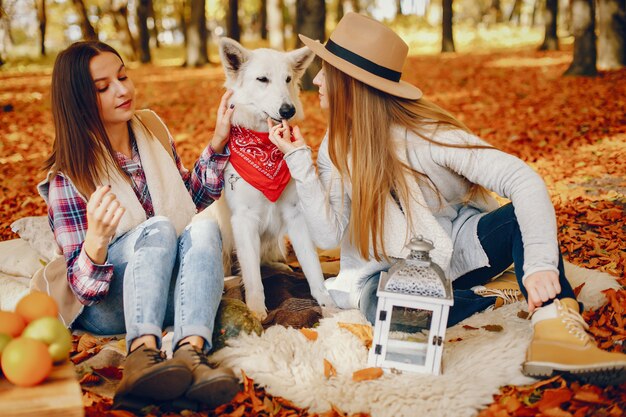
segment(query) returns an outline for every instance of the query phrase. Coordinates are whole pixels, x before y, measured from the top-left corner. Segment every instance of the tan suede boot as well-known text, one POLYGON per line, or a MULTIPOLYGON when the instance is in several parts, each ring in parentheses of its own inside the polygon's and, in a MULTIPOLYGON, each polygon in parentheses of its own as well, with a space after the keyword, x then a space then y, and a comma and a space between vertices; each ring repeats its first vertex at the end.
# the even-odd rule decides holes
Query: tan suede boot
POLYGON ((201 349, 195 347, 188 342, 179 347, 174 353, 174 358, 179 360, 186 364, 193 374, 193 382, 184 395, 189 399, 203 403, 213 408, 230 401, 240 389, 239 383, 233 372, 230 368, 222 367, 212 368, 209 364, 208 359, 201 349))
POLYGON ((573 377, 584 382, 603 386, 619 384, 626 381, 626 354, 608 352, 597 348, 592 337, 585 331, 589 328, 578 311, 578 302, 570 298, 560 300, 555 299, 552 304, 539 309, 532 315, 533 335, 531 343, 527 351, 526 360, 521 370, 525 375, 538 378, 549 377, 555 373, 573 377))
POLYGON ((473 293, 486 297, 496 297, 496 301, 492 308, 496 309, 504 305, 511 304, 524 299, 524 297, 520 289, 515 273, 511 270, 507 270, 495 279, 483 285, 472 287, 473 293))
POLYGON ((186 364, 178 360, 166 360, 165 354, 159 350, 142 345, 128 355, 124 364, 123 377, 116 392, 116 397, 123 396, 133 396, 161 401, 168 401, 180 397, 187 389, 192 381, 192 375, 186 364))

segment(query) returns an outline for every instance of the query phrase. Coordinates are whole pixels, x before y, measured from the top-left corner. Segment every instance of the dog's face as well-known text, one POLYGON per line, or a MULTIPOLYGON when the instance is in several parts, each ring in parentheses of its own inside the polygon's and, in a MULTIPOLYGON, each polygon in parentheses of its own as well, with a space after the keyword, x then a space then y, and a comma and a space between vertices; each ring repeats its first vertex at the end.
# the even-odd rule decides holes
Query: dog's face
POLYGON ((275 122, 279 122, 283 119, 292 120, 297 120, 303 117, 302 105, 299 99, 300 88, 299 83, 304 72, 315 56, 312 51, 305 47, 289 52, 281 52, 264 48, 253 50, 248 50, 234 40, 227 38, 221 38, 219 46, 221 59, 226 75, 225 87, 234 91, 229 103, 236 105, 232 123, 241 126, 258 131, 267 131, 267 118, 271 117, 275 122))

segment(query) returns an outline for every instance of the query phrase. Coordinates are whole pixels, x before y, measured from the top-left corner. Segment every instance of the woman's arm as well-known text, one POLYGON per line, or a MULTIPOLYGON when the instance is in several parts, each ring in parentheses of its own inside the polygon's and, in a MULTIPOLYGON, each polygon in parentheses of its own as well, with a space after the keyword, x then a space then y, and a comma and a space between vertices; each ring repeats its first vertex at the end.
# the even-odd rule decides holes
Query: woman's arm
MULTIPOLYGON (((107 295, 113 274, 113 265, 106 261, 106 249, 104 253, 104 261, 100 263, 94 262, 87 254, 85 241, 88 230, 88 223, 87 218, 88 204, 77 192, 71 183, 63 175, 58 175, 51 180, 49 191, 48 217, 56 240, 61 249, 67 263, 67 277, 70 287, 80 302, 85 305, 91 305, 99 302, 107 295)), ((100 246, 94 239, 93 244, 93 254, 97 253, 100 246)))
MULTIPOLYGON (((291 175, 295 181, 301 209, 304 214, 309 230, 317 246, 324 249, 333 248, 339 245, 347 228, 350 217, 350 207, 351 201, 349 196, 342 188, 339 174, 334 170, 328 154, 328 141, 326 136, 319 149, 317 160, 319 178, 315 171, 310 148, 303 146, 289 151, 284 157, 289 167, 291 175)), ((302 138, 299 130, 296 126, 293 134, 302 138)))
MULTIPOLYGON (((441 146, 433 144, 430 148, 434 162, 453 171, 459 175, 496 193, 512 201, 523 238, 524 246, 524 279, 539 271, 550 271, 557 272, 559 253, 557 238, 556 217, 547 188, 542 178, 522 160, 514 156, 495 149, 464 149, 441 146)), ((435 139, 449 143, 463 143, 486 145, 486 143, 475 136, 457 130, 441 132, 435 139)))

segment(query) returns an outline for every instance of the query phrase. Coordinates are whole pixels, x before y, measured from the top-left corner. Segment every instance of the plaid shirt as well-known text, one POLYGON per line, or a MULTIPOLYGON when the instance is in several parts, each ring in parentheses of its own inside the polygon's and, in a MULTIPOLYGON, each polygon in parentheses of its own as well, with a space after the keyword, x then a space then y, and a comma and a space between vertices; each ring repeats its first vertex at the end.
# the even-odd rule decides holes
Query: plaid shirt
MULTIPOLYGON (((74 293, 83 305, 90 305, 100 302, 107 295, 113 274, 113 265, 106 261, 103 265, 94 264, 84 251, 83 246, 87 229, 86 201, 80 196, 75 188, 63 174, 59 173, 49 182, 48 217, 57 242, 60 246, 65 257, 68 269, 68 282, 74 293)), ((170 140, 176 165, 197 209, 202 210, 219 197, 224 185, 223 172, 229 157, 229 151, 227 147, 224 154, 216 154, 208 145, 195 164, 191 173, 183 166, 176 150, 174 142, 170 140)), ((122 169, 131 179, 132 187, 148 218, 155 216, 152 201, 136 144, 133 139, 131 159, 121 153, 115 153, 116 161, 122 169)))

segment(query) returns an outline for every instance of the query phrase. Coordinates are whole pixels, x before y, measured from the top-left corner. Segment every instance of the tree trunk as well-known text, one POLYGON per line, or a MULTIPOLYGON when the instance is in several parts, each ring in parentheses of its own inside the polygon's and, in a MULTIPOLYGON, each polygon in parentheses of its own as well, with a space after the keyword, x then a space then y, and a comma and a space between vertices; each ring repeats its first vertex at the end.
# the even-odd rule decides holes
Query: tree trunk
POLYGON ((39 23, 40 37, 40 52, 41 56, 46 56, 45 43, 45 38, 47 22, 46 5, 46 0, 37 0, 37 11, 39 23))
POLYGON ((503 15, 501 7, 501 3, 500 0, 492 0, 490 8, 493 12, 495 15, 495 22, 500 24, 503 20, 503 15))
POLYGON ((593 76, 597 75, 596 62, 597 57, 595 27, 595 0, 572 0, 572 28, 575 39, 574 43, 573 62, 563 75, 574 75, 593 76))
POLYGON ((442 52, 454 52, 455 50, 453 38, 453 11, 452 6, 453 0, 443 0, 442 5, 443 9, 442 20, 442 52))
POLYGON ((401 6, 401 0, 396 0, 396 16, 403 16, 403 14, 401 6))
POLYGON ((360 7, 359 0, 351 0, 351 11, 355 12, 356 13, 360 13, 360 7))
POLYGON ((0 67, 5 64, 5 59, 4 55, 5 49, 5 38, 6 34, 5 32, 7 27, 5 22, 9 20, 3 7, 3 0, 0 0, 0 67))
POLYGON ((206 0, 191 0, 191 10, 189 22, 186 25, 186 65, 198 67, 209 63, 207 45, 208 32, 206 26, 206 15, 205 10, 206 4, 206 0))
POLYGON ((557 32, 558 10, 558 0, 547 0, 544 14, 545 26, 545 35, 544 40, 542 44, 539 48, 539 50, 558 50, 559 46, 557 32))
POLYGON ((268 27, 270 48, 284 50, 285 46, 285 41, 283 27, 283 23, 282 0, 267 0, 267 9, 268 27))
POLYGON ((123 34, 124 40, 130 48, 131 60, 136 60, 138 55, 137 46, 134 38, 129 26, 128 15, 128 4, 123 2, 119 2, 115 0, 111 0, 110 9, 114 26, 116 31, 123 34))
POLYGON ((613 70, 626 66, 626 21, 625 0, 599 0, 598 5, 598 23, 599 27, 598 48, 598 67, 605 70, 613 70))
POLYGON ((229 37, 239 42, 241 37, 240 32, 240 26, 238 18, 238 0, 228 0, 229 7, 227 14, 227 33, 229 37))
MULTIPOLYGON (((325 39, 325 32, 326 10, 324 0, 297 0, 296 3, 297 14, 296 19, 296 32, 315 40, 319 40, 323 42, 325 39)), ((316 58, 306 71, 302 79, 302 89, 311 91, 316 89, 312 82, 315 76, 321 67, 321 61, 316 58)), ((299 47, 303 45, 298 37, 297 47, 299 47)))
POLYGON ((89 21, 85 5, 83 0, 73 0, 73 4, 76 6, 78 13, 80 17, 80 23, 83 39, 88 40, 97 40, 98 37, 93 27, 89 21))
POLYGON ((267 5, 267 0, 261 0, 260 3, 260 35, 261 39, 266 40, 268 39, 268 29, 267 24, 268 26, 267 5))
POLYGON ((336 22, 339 22, 343 17, 345 13, 344 10, 343 0, 337 0, 336 7, 336 22))
POLYGON ((149 17, 152 18, 153 24, 151 31, 150 29, 151 35, 151 37, 154 38, 155 42, 155 46, 156 48, 160 48, 159 34, 157 25, 157 21, 155 13, 154 2, 153 0, 149 0, 149 17))
POLYGON ((147 21, 149 14, 149 0, 138 0, 137 5, 137 24, 139 35, 139 42, 140 62, 145 63, 151 62, 150 41, 150 35, 147 23, 147 21))
POLYGON ((523 1, 524 0, 515 0, 513 7, 509 16, 508 21, 511 22, 515 19, 518 26, 521 22, 521 8, 523 1))

